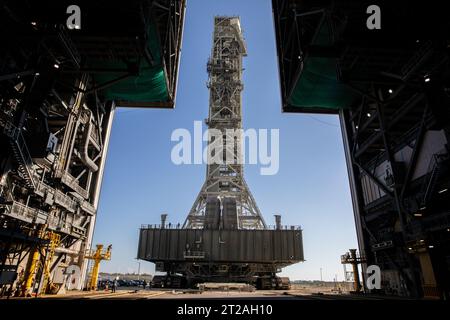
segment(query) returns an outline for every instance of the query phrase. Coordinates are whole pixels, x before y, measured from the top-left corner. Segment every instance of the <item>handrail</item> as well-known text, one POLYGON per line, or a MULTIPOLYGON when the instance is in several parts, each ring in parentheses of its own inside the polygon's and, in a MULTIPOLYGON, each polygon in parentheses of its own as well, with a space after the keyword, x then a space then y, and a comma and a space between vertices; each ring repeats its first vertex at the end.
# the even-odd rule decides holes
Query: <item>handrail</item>
MULTIPOLYGON (((163 228, 161 226, 163 225, 159 224, 141 224, 140 229, 190 229, 188 228, 182 228, 182 226, 180 223, 176 224, 174 224, 166 223, 163 228)), ((268 228, 260 229, 237 229, 240 230, 256 230, 254 231, 262 230, 260 231, 269 230, 280 230, 278 231, 287 230, 302 230, 301 226, 299 225, 283 225, 281 229, 277 229, 275 225, 270 225, 266 227, 268 228)))
POLYGON ((35 171, 33 168, 34 164, 30 154, 25 140, 22 134, 21 130, 11 123, 9 122, 4 130, 7 134, 14 142, 16 146, 21 157, 23 167, 24 167, 27 174, 32 187, 34 189, 36 188, 35 175, 35 171))

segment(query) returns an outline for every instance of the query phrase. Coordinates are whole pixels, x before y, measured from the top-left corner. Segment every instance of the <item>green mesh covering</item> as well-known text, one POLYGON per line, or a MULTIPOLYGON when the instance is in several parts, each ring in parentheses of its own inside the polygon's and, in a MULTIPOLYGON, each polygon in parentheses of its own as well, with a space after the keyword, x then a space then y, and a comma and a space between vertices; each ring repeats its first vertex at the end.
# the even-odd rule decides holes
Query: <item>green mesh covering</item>
POLYGON ((331 58, 315 57, 311 57, 306 61, 299 80, 295 88, 288 101, 290 105, 297 107, 312 107, 332 109, 346 108, 358 96, 347 87, 337 81, 336 72, 336 64, 335 60, 331 58))
MULTIPOLYGON (((338 82, 336 70, 336 62, 335 58, 325 57, 309 57, 305 62, 299 79, 291 95, 288 100, 289 104, 294 107, 314 108, 339 109, 348 107, 354 100, 357 96, 353 91, 343 84, 338 82)), ((312 45, 325 46, 332 46, 332 40, 327 23, 323 23, 312 45)))
MULTIPOLYGON (((140 64, 139 76, 132 76, 106 88, 102 91, 105 98, 109 100, 122 100, 136 102, 164 102, 168 100, 168 94, 165 75, 162 66, 157 66, 151 67, 145 62, 140 64)), ((95 75, 95 80, 101 84, 116 78, 121 75, 119 74, 109 75, 101 74, 95 75)), ((111 67, 116 68, 121 67, 126 68, 126 66, 120 64, 108 65, 103 64, 102 67, 111 67)))
MULTIPOLYGON (((109 100, 117 100, 148 103, 149 102, 167 102, 169 97, 166 82, 166 78, 162 64, 161 51, 155 27, 151 26, 148 33, 149 37, 147 46, 156 64, 151 67, 146 60, 142 58, 139 67, 139 75, 135 76, 131 76, 102 90, 102 94, 109 100)), ((93 67, 121 69, 127 70, 127 65, 121 61, 108 62, 102 61, 89 61, 89 65, 93 67)), ((109 73, 107 74, 97 74, 93 77, 98 85, 116 79, 125 73, 109 73)))

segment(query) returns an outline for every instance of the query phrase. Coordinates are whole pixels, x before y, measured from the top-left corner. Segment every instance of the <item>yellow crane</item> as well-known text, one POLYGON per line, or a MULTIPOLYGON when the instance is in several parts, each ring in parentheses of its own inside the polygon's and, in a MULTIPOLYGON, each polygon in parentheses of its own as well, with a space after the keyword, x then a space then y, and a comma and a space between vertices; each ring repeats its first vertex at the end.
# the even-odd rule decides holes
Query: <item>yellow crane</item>
POLYGON ((111 260, 111 253, 112 245, 109 245, 105 251, 103 248, 104 247, 101 243, 96 245, 96 250, 92 250, 84 257, 88 259, 93 260, 93 265, 92 270, 90 273, 90 277, 88 281, 87 290, 96 290, 97 288, 98 279, 100 262, 103 260, 111 260))
POLYGON ((357 293, 361 292, 362 288, 360 281, 358 268, 358 264, 361 264, 366 262, 365 258, 364 257, 357 254, 357 250, 355 249, 349 249, 349 252, 341 256, 341 263, 344 264, 351 264, 353 269, 353 273, 354 291, 357 293))
MULTIPOLYGON (((47 230, 47 225, 42 225, 31 232, 38 238, 49 241, 45 244, 36 244, 31 250, 29 259, 24 272, 23 278, 19 280, 21 289, 19 295, 23 297, 32 296, 32 291, 36 276, 41 269, 43 273, 43 280, 41 290, 35 294, 43 294, 53 292, 54 286, 51 280, 50 270, 56 248, 60 245, 61 237, 59 234, 47 230)), ((102 244, 96 244, 96 250, 89 251, 85 256, 88 259, 93 260, 93 265, 88 283, 87 290, 96 290, 97 286, 99 270, 99 265, 102 260, 110 260, 112 247, 110 244, 105 251, 102 244)))

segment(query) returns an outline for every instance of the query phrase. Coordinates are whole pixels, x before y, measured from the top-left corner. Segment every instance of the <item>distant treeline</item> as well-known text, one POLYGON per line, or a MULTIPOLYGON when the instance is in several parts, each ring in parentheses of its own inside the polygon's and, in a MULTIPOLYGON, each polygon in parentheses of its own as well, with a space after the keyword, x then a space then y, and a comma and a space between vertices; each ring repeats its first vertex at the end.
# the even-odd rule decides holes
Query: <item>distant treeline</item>
POLYGON ((146 280, 148 283, 154 277, 150 274, 144 273, 139 274, 135 273, 110 273, 100 272, 99 275, 100 279, 109 280, 111 280, 118 277, 119 279, 126 280, 146 280))

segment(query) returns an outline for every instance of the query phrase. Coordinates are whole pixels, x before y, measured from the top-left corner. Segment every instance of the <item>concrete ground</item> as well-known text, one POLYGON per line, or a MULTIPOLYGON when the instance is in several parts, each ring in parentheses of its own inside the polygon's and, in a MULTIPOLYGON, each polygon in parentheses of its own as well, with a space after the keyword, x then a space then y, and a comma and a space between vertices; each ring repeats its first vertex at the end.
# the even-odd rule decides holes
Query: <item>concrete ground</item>
MULTIPOLYGON (((36 298, 37 299, 88 300, 98 300, 102 299, 115 300, 119 299, 124 300, 166 299, 251 299, 262 300, 266 299, 275 300, 368 300, 399 299, 398 297, 394 297, 350 294, 349 290, 352 286, 346 287, 338 287, 330 285, 292 285, 291 290, 258 290, 251 292, 225 291, 207 291, 172 289, 142 289, 142 287, 119 287, 114 294, 110 290, 90 291, 69 291, 64 294, 56 295, 43 295, 36 298)), ((9 298, 12 299, 36 299, 34 298, 9 298)))
MULTIPOLYGON (((386 299, 386 297, 356 295, 347 293, 319 292, 313 293, 301 289, 285 290, 258 290, 253 292, 221 291, 207 291, 201 292, 193 290, 153 289, 123 288, 113 293, 110 291, 97 291, 93 292, 71 291, 62 295, 46 295, 38 297, 37 299, 57 299, 94 300, 103 299, 114 300, 118 299, 123 300, 167 299, 244 299, 242 300, 251 299, 262 300, 266 299, 275 300, 379 300, 386 299)), ((11 298, 14 299, 24 299, 22 298, 11 298)))

